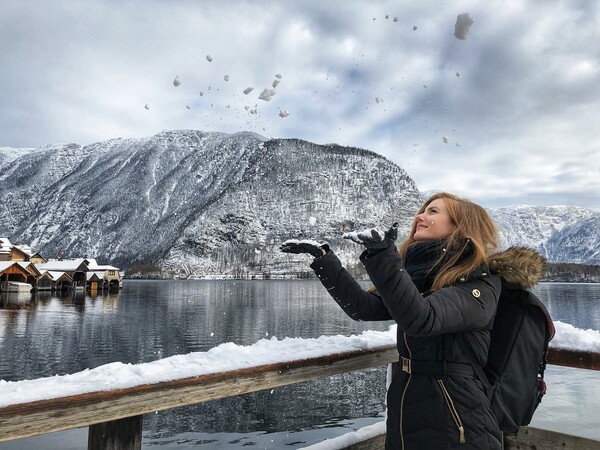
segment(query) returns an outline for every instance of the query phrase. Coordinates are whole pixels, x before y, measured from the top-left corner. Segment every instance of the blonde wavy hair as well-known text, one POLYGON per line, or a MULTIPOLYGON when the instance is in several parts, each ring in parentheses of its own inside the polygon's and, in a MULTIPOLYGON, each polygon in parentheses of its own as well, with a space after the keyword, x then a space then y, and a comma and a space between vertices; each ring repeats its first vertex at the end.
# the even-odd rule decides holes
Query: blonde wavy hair
POLYGON ((420 208, 413 221, 410 232, 407 238, 398 248, 399 253, 404 261, 410 247, 416 244, 414 237, 417 225, 416 216, 423 213, 429 204, 435 200, 440 199, 444 201, 455 229, 446 239, 445 252, 436 263, 434 267, 437 272, 433 282, 432 291, 454 284, 460 279, 468 275, 481 266, 488 264, 490 256, 498 247, 498 232, 495 223, 483 207, 468 200, 446 192, 439 192, 428 198, 420 208), (472 250, 466 258, 461 256, 471 242, 472 250))

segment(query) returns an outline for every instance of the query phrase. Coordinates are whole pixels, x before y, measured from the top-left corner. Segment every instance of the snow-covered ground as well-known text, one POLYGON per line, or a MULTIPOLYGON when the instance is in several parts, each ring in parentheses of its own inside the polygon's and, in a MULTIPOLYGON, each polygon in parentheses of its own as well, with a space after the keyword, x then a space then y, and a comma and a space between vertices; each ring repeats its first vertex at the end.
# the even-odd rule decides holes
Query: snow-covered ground
MULTIPOLYGON (((320 357, 328 354, 370 349, 394 344, 396 339, 396 325, 385 331, 368 330, 359 335, 345 336, 323 336, 312 339, 290 338, 279 338, 262 339, 251 345, 245 346, 228 343, 221 344, 207 351, 174 356, 147 363, 137 364, 126 364, 115 362, 72 374, 42 378, 33 380, 11 381, 0 380, 0 407, 19 403, 23 403, 105 390, 130 387, 143 384, 148 384, 268 364, 280 363, 294 360, 320 357)), ((551 347, 576 349, 600 352, 600 331, 578 329, 569 324, 555 321, 556 335, 551 343, 551 347)))

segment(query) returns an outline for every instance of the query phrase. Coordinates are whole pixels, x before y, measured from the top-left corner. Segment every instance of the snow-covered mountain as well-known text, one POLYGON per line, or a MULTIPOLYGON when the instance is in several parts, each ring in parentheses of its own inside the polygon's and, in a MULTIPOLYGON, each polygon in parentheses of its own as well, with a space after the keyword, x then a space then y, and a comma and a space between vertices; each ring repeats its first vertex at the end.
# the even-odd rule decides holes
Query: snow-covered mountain
POLYGON ((526 245, 537 249, 551 262, 571 262, 591 264, 600 264, 600 242, 597 234, 589 233, 594 229, 598 230, 598 222, 600 218, 600 213, 585 208, 570 206, 557 206, 541 207, 521 205, 495 209, 489 211, 500 229, 503 246, 516 245, 526 245), (578 230, 573 238, 572 226, 578 230), (583 229, 578 225, 589 223, 583 229))
POLYGON ((83 147, 73 144, 50 147, 21 157, 0 173, 0 193, 3 199, 0 215, 0 233, 17 243, 26 242, 47 256, 66 255, 94 257, 127 267, 150 264, 188 275, 233 274, 240 275, 288 272, 307 265, 305 255, 283 255, 276 248, 285 239, 309 237, 330 240, 343 257, 359 253, 357 246, 341 239, 342 231, 392 222, 395 217, 401 217, 403 229, 408 230, 410 217, 422 199, 414 183, 403 170, 384 158, 369 151, 332 145, 321 146, 298 140, 268 139, 252 133, 223 134, 194 131, 168 131, 143 139, 116 139, 83 147))
MULTIPOLYGON (((408 231, 411 218, 423 199, 412 179, 399 167, 381 156, 366 150, 331 145, 318 145, 295 139, 269 139, 253 133, 228 134, 181 130, 163 132, 151 137, 138 139, 115 139, 83 147, 75 144, 52 145, 15 154, 4 148, 0 153, 10 155, 0 161, 0 234, 17 243, 27 243, 50 258, 57 255, 94 257, 126 268, 145 265, 156 266, 173 274, 188 276, 230 275, 237 276, 275 276, 285 273, 308 274, 308 256, 280 254, 279 243, 290 238, 311 238, 329 241, 348 266, 358 270, 359 247, 340 238, 343 232, 373 226, 385 226, 400 219, 402 233, 408 231)), ((599 264, 598 213, 580 208, 519 206, 490 211, 499 224, 505 244, 526 244, 539 249, 552 261, 568 261, 599 264)))
POLYGON ((6 166, 15 160, 23 156, 36 150, 32 148, 20 148, 0 147, 0 169, 2 166, 6 166))

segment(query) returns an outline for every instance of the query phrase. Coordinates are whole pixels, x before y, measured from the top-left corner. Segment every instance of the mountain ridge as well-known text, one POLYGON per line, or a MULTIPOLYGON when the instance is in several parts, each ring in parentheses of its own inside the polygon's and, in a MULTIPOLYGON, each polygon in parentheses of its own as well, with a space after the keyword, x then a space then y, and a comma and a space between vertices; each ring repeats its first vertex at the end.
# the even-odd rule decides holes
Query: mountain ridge
MULTIPOLYGON (((64 255, 95 257, 127 267, 154 265, 170 273, 185 276, 277 276, 291 273, 304 276, 307 266, 304 255, 282 255, 277 248, 284 239, 304 237, 330 241, 343 262, 360 270, 357 260, 360 249, 340 237, 344 231, 388 224, 400 218, 402 234, 408 231, 412 217, 424 199, 415 183, 404 170, 384 157, 369 150, 332 144, 320 145, 297 139, 273 139, 247 131, 231 134, 191 130, 169 130, 144 138, 112 139, 83 147, 77 144, 50 145, 27 151, 14 159, 0 160, 0 194, 5 201, 0 209, 0 233, 15 242, 26 243, 49 256, 64 255)), ((489 210, 501 229, 503 245, 523 244, 539 249, 550 261, 600 264, 600 255, 597 228, 599 213, 579 207, 542 207, 520 205, 489 210)))

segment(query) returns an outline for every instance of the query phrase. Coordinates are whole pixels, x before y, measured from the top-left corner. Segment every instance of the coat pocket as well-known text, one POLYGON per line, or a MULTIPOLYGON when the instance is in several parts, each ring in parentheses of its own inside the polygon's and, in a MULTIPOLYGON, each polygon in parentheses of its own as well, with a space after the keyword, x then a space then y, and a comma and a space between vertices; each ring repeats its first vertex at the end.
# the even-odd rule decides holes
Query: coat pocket
POLYGON ((449 393, 441 379, 437 380, 448 408, 451 416, 456 426, 459 433, 459 443, 465 443, 465 432, 463 424, 460 416, 449 393))

